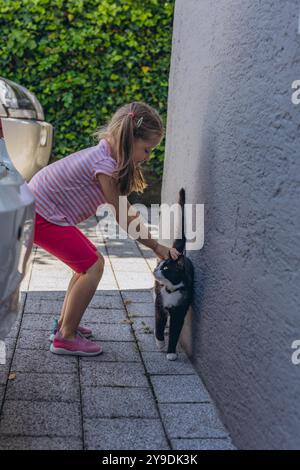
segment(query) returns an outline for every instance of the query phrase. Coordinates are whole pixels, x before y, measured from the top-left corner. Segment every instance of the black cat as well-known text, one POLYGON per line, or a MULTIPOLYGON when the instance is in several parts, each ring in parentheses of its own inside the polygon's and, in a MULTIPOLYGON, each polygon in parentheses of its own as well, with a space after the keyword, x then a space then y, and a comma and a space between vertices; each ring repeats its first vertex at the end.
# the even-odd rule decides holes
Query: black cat
POLYGON ((193 290, 194 270, 191 260, 184 255, 186 240, 184 230, 184 215, 185 193, 183 187, 179 193, 179 203, 181 207, 182 216, 181 221, 181 231, 182 237, 175 240, 172 245, 182 254, 175 260, 171 258, 159 262, 153 273, 155 278, 155 340, 158 348, 161 352, 165 346, 164 333, 169 314, 170 316, 170 322, 169 337, 167 355, 167 360, 177 360, 176 348, 178 341, 184 322, 185 317, 192 300, 193 290))

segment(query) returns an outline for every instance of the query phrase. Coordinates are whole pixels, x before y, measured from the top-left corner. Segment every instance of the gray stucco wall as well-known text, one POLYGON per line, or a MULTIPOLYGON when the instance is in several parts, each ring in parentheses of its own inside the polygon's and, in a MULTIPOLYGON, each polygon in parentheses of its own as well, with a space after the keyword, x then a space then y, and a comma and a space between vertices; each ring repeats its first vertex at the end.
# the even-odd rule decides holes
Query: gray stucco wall
POLYGON ((188 252, 196 267, 196 283, 195 300, 184 327, 182 341, 203 378, 237 447, 247 449, 300 449, 300 365, 292 365, 292 341, 300 338, 299 279, 299 242, 300 107, 291 103, 292 82, 300 77, 300 35, 298 29, 299 2, 295 0, 200 0, 176 0, 169 91, 165 167, 161 202, 172 203, 177 201, 179 187, 185 187, 188 203, 205 203, 205 243, 202 250, 188 252))

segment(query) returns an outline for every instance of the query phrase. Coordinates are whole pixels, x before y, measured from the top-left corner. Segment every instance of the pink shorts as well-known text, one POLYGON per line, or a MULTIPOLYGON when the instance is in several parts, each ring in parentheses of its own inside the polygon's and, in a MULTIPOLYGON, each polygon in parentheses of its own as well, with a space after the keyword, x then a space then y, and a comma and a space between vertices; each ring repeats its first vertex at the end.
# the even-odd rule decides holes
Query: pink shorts
POLYGON ((74 271, 78 273, 83 273, 88 269, 99 259, 97 247, 75 226, 62 226, 49 222, 36 212, 35 219, 34 244, 42 248, 59 259, 70 267, 74 271))

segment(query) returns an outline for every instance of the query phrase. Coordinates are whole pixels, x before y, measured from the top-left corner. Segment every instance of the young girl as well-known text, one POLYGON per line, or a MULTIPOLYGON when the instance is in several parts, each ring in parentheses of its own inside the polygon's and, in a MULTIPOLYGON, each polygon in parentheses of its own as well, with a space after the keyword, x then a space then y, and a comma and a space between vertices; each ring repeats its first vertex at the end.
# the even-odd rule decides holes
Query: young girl
MULTIPOLYGON (((119 196, 126 196, 133 191, 143 192, 146 186, 140 165, 147 160, 152 149, 158 145, 164 136, 164 129, 158 112, 150 106, 142 102, 133 102, 123 106, 117 110, 108 124, 100 128, 97 133, 99 145, 81 150, 47 166, 34 175, 28 185, 34 196, 36 204, 36 212, 34 244, 44 249, 71 267, 74 272, 67 290, 60 317, 56 324, 50 349, 54 354, 66 354, 84 356, 93 356, 102 353, 102 346, 86 338, 91 336, 91 330, 79 325, 83 315, 96 290, 104 270, 104 259, 95 246, 75 225, 95 214, 98 206, 106 202, 114 205, 117 223, 123 214, 119 214, 119 196)), ((152 249, 160 259, 172 258, 176 260, 179 254, 175 248, 170 249, 154 240, 144 225, 140 224, 140 233, 147 233, 146 237, 138 238, 139 242, 152 249)), ((127 216, 127 227, 121 227, 127 230, 130 223, 136 216, 127 216)), ((127 212, 131 206, 127 200, 127 212)))

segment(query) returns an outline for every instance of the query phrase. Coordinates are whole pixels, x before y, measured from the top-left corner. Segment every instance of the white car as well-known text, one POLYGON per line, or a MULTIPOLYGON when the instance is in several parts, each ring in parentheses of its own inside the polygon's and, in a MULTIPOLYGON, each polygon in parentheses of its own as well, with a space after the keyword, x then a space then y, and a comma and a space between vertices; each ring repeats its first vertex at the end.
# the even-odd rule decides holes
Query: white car
POLYGON ((20 290, 20 284, 25 275, 30 263, 33 241, 35 213, 35 203, 31 192, 25 183, 38 171, 48 163, 52 149, 53 135, 53 129, 51 125, 45 122, 42 107, 33 94, 24 88, 6 79, 0 78, 0 341, 6 337, 16 318, 19 310, 20 290))

